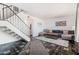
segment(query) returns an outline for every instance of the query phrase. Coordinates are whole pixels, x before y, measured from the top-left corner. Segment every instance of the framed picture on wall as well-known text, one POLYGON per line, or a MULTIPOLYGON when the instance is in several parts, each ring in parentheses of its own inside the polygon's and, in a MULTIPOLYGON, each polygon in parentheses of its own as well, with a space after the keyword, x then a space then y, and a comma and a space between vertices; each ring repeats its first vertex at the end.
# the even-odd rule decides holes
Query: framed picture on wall
POLYGON ((56 26, 66 26, 66 21, 57 21, 56 24, 56 26))

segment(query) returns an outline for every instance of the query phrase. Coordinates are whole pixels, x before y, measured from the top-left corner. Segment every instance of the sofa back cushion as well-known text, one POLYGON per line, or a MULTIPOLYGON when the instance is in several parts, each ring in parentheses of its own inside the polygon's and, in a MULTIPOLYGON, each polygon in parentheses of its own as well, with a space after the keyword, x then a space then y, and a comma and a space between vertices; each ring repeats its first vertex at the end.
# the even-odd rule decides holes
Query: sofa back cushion
POLYGON ((53 33, 58 33, 63 34, 63 31, 61 30, 52 30, 53 33))

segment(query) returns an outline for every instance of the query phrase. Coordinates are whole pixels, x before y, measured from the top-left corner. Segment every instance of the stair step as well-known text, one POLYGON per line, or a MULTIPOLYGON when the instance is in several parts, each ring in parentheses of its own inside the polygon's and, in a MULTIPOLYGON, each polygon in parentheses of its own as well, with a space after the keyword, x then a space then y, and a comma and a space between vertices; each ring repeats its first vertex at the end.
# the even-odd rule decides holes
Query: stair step
POLYGON ((13 36, 15 37, 19 35, 15 34, 13 36))
POLYGON ((15 38, 20 39, 22 38, 19 36, 15 38))
POLYGON ((0 27, 0 30, 3 31, 7 28, 5 27, 0 27))
POLYGON ((5 30, 4 32, 8 33, 8 34, 13 31, 10 30, 5 30))
POLYGON ((16 38, 20 36, 16 35, 15 35, 16 38))
POLYGON ((22 39, 22 37, 17 34, 10 29, 4 26, 5 27, 0 27, 0 30, 14 37, 18 39, 22 39))
POLYGON ((13 35, 16 33, 13 32, 11 32, 7 34, 13 35))
POLYGON ((19 38, 17 39, 21 39, 21 37, 14 32, 9 29, 6 27, 0 27, 0 28, 2 31, 11 35, 14 37, 19 38))

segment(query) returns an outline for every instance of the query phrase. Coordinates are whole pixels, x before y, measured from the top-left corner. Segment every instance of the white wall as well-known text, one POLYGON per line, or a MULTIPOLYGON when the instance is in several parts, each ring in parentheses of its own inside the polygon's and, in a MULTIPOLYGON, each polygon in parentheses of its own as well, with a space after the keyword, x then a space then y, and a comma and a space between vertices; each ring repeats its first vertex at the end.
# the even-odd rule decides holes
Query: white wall
POLYGON ((11 42, 17 41, 20 40, 10 35, 5 33, 0 30, 0 44, 10 43, 11 42))
POLYGON ((46 28, 52 30, 73 30, 75 25, 75 17, 73 16, 74 17, 70 16, 72 17, 64 17, 54 18, 46 20, 45 19, 46 28), (56 21, 66 21, 67 26, 57 26, 55 25, 56 21))
POLYGON ((41 31, 42 33, 45 26, 44 25, 44 21, 41 19, 34 17, 33 17, 32 30, 32 35, 34 36, 38 36, 38 35, 41 31))

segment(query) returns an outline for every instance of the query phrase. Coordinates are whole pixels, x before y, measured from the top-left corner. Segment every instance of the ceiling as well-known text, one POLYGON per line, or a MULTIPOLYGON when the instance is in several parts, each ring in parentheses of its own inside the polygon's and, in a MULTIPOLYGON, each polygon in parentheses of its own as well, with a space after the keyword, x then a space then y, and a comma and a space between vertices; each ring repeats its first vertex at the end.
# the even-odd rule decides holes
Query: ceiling
POLYGON ((69 16, 75 16, 76 10, 76 5, 78 4, 74 3, 76 4, 72 3, 11 3, 9 4, 14 5, 24 10, 29 14, 43 19, 51 19, 55 17, 69 16))

